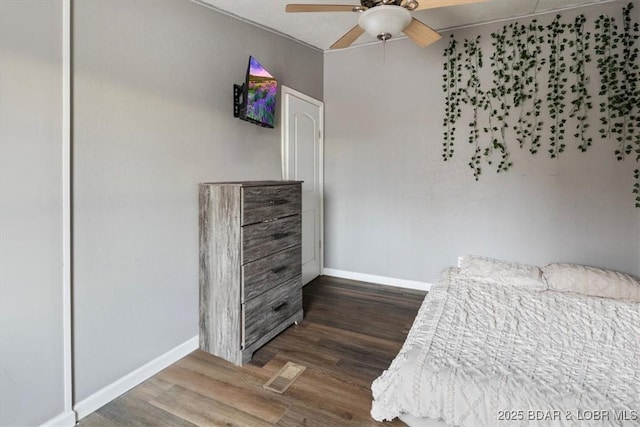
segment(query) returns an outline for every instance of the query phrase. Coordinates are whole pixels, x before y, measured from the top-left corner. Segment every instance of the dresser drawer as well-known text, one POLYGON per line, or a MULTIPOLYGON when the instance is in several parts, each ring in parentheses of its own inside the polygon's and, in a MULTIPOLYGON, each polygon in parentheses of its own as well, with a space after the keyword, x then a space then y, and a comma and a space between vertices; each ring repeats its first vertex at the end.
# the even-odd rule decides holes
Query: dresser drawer
POLYGON ((242 211, 242 225, 252 224, 272 219, 298 214, 301 208, 301 198, 300 185, 277 185, 275 186, 251 187, 243 188, 242 211))
POLYGON ((274 254, 242 266, 242 281, 243 285, 242 302, 247 301, 284 282, 288 279, 297 277, 301 275, 301 249, 300 245, 274 254))
POLYGON ((244 349, 249 346, 297 312, 302 309, 302 295, 301 276, 294 281, 289 281, 249 301, 242 305, 243 310, 243 335, 242 339, 244 349))
POLYGON ((290 247, 300 244, 301 238, 301 217, 298 215, 269 222, 250 225, 242 227, 242 263, 245 264, 290 247))

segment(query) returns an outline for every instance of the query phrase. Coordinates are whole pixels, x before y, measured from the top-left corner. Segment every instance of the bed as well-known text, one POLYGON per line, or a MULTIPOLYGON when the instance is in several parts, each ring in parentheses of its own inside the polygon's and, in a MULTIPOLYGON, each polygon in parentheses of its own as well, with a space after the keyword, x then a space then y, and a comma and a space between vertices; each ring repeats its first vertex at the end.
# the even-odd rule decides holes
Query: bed
POLYGON ((410 426, 463 426, 467 427, 500 426, 640 426, 640 281, 635 277, 605 270, 567 264, 555 264, 542 268, 477 257, 465 257, 459 267, 446 270, 427 295, 401 350, 389 367, 372 385, 373 400, 371 416, 378 421, 391 420, 398 417, 410 426))

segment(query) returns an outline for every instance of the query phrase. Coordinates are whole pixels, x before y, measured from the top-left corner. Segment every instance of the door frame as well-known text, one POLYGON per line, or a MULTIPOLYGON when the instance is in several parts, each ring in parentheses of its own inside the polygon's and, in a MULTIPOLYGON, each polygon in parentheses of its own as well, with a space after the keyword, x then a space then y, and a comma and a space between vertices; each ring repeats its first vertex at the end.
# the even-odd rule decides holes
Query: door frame
POLYGON ((62 163, 62 207, 62 312, 63 346, 63 422, 77 422, 77 415, 74 411, 74 376, 73 331, 72 264, 73 260, 72 235, 73 230, 72 217, 72 173, 73 169, 72 146, 72 75, 73 71, 72 64, 72 0, 62 0, 62 136, 62 145, 61 149, 62 163))
POLYGON ((324 251, 325 247, 324 236, 324 103, 287 86, 281 85, 281 151, 282 173, 282 179, 287 180, 291 179, 291 172, 289 169, 289 154, 290 142, 288 130, 289 128, 289 106, 287 102, 287 96, 294 96, 318 107, 319 107, 319 176, 320 209, 319 228, 320 245, 319 249, 320 263, 320 270, 319 275, 322 275, 324 270, 324 251))

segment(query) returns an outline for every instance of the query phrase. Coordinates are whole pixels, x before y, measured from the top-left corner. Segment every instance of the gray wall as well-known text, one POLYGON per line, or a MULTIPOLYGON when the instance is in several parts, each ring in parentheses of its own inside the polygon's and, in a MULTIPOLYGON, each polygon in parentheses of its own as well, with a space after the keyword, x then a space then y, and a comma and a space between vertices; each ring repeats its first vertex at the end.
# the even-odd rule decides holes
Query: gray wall
MULTIPOLYGON (((632 11, 631 15, 634 22, 639 22, 640 24, 640 1, 636 0, 632 2, 634 4, 634 8, 632 11)), ((640 227, 639 225, 637 237, 639 249, 638 252, 638 267, 640 271, 640 227)), ((640 223, 640 211, 638 214, 638 220, 640 223)))
POLYGON ((63 412, 62 257, 62 137, 62 14, 60 1, 4 1, 0 2, 0 288, 0 426, 37 425, 63 412))
POLYGON ((198 264, 197 183, 203 181, 261 179, 280 179, 280 131, 263 128, 232 118, 232 85, 243 81, 250 53, 255 56, 280 82, 321 100, 323 92, 323 54, 186 0, 87 1, 74 1, 74 335, 75 390, 77 402, 198 334, 198 264))
MULTIPOLYGON (((388 43, 384 62, 380 45, 324 55, 325 91, 322 54, 184 0, 110 2, 74 1, 74 313, 76 402, 197 334, 197 183, 204 180, 269 179, 280 177, 279 130, 262 129, 231 117, 231 85, 241 82, 249 53, 255 55, 281 82, 326 102, 326 267, 430 282, 461 253, 478 253, 532 263, 560 260, 588 263, 636 273, 640 271, 640 217, 630 193, 632 164, 613 161, 610 150, 600 144, 586 154, 567 152, 559 161, 514 152, 515 168, 504 176, 487 171, 477 184, 466 165, 468 152, 460 148, 453 163, 443 163, 440 156, 442 94, 439 87, 443 44, 422 50, 405 41, 388 43)), ((63 411, 62 391, 61 68, 61 6, 59 1, 1 1, 0 6, 0 393, 0 425, 36 425, 63 411)), ((622 2, 590 9, 588 14, 619 13, 622 2)), ((485 27, 461 34, 489 33, 494 27, 485 27)))
MULTIPOLYGON (((516 148, 512 153, 515 166, 505 175, 485 168, 479 182, 475 182, 468 164, 472 152, 464 134, 459 132, 457 149, 453 162, 442 162, 442 124, 444 98, 441 90, 442 54, 450 34, 445 34, 444 40, 423 50, 407 40, 388 42, 385 54, 381 45, 328 53, 325 57, 325 103, 326 107, 325 144, 325 215, 326 267, 342 270, 433 283, 442 269, 456 264, 457 255, 478 254, 527 263, 542 264, 553 261, 578 262, 640 274, 640 210, 634 208, 632 190, 634 162, 617 163, 610 144, 596 139, 596 145, 586 154, 578 152, 572 140, 560 160, 551 160, 545 152, 534 157, 516 148)), ((592 19, 602 12, 620 17, 624 1, 607 5, 564 12, 565 20, 583 12, 592 19)), ((459 41, 482 33, 485 48, 490 42, 490 33, 504 24, 467 29, 456 34, 459 41)), ((597 103, 590 116, 596 131, 598 119, 597 103)), ((468 121, 464 116, 457 128, 466 131, 468 121)))

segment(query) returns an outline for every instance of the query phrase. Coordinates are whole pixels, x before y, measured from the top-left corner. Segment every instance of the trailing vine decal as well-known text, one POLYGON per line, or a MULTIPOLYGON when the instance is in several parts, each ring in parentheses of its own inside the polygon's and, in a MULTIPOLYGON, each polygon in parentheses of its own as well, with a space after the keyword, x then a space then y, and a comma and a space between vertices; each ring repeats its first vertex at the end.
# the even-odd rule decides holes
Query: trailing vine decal
MULTIPOLYGON (((602 14, 595 22, 595 27, 596 31, 595 38, 596 43, 595 52, 598 57, 597 62, 600 79, 600 90, 599 95, 604 99, 600 103, 601 123, 601 127, 599 131, 602 138, 608 138, 612 135, 615 121, 617 117, 616 98, 616 89, 618 78, 618 70, 615 50, 617 50, 619 41, 615 19, 602 14)), ((615 153, 619 161, 623 159, 623 150, 617 149, 615 153)))
MULTIPOLYGON (((445 161, 453 158, 456 136, 456 124, 463 116, 470 117, 467 140, 474 147, 469 165, 476 180, 481 176, 483 160, 492 167, 495 157, 500 156, 495 170, 502 173, 512 167, 511 152, 513 143, 535 155, 542 147, 544 134, 548 143, 544 148, 552 158, 558 158, 567 148, 567 136, 571 134, 579 151, 586 152, 594 143, 589 115, 594 107, 593 86, 598 85, 599 126, 594 126, 601 137, 615 142, 614 155, 621 162, 634 154, 636 163, 640 163, 640 68, 638 64, 640 31, 638 22, 632 22, 631 13, 634 4, 630 3, 622 9, 620 24, 612 17, 601 15, 590 24, 583 14, 566 23, 559 14, 546 26, 533 20, 528 24, 510 23, 491 34, 491 51, 489 57, 490 74, 482 72, 485 45, 479 37, 464 40, 461 51, 454 35, 444 53, 445 59, 442 85, 445 95, 443 157, 445 161), (599 81, 593 83, 591 74, 596 68, 599 81), (588 26, 594 29, 593 35, 587 30, 588 26)), ((636 207, 640 207, 640 167, 635 169, 633 189, 636 207)))
MULTIPOLYGON (((633 7, 631 2, 623 11, 623 29, 620 39, 623 49, 619 66, 622 76, 622 82, 618 85, 619 107, 619 114, 623 116, 622 125, 617 130, 618 135, 617 139, 623 152, 623 157, 634 151, 636 155, 635 159, 636 163, 640 160, 640 85, 638 81, 640 75, 638 61, 639 48, 635 45, 640 36, 639 23, 632 23, 630 13, 633 7)), ((640 193, 640 170, 636 169, 634 173, 635 181, 633 191, 636 195, 640 193)), ((635 198, 636 207, 640 207, 640 195, 635 198)))
POLYGON ((571 86, 571 90, 575 97, 572 102, 573 107, 571 111, 570 117, 575 118, 577 122, 574 137, 580 141, 578 149, 585 153, 592 144, 593 138, 588 135, 587 131, 589 127, 588 116, 588 112, 592 107, 591 96, 588 90, 589 77, 586 74, 585 67, 587 63, 591 62, 591 55, 588 54, 590 47, 590 33, 584 31, 584 26, 586 19, 583 15, 579 15, 575 20, 570 32, 575 36, 568 44, 573 50, 571 53, 572 64, 570 67, 571 74, 575 75, 575 81, 571 86))
POLYGON ((540 133, 544 127, 541 118, 541 111, 542 101, 538 96, 539 88, 538 75, 546 61, 542 56, 542 45, 544 38, 538 34, 544 29, 534 19, 529 26, 514 24, 510 25, 512 32, 511 39, 514 46, 513 58, 520 58, 514 65, 513 96, 513 104, 515 108, 519 108, 518 120, 514 127, 516 138, 521 149, 528 143, 530 153, 535 154, 540 147, 540 133))
POLYGON ((507 52, 509 45, 507 42, 507 27, 504 27, 501 32, 492 34, 494 51, 490 59, 493 76, 493 87, 489 92, 489 96, 486 101, 489 111, 489 127, 484 129, 486 133, 490 133, 491 137, 490 145, 483 152, 488 164, 492 164, 491 158, 495 151, 499 152, 501 159, 497 169, 498 172, 507 171, 512 165, 509 151, 507 147, 507 135, 509 110, 507 97, 511 94, 512 90, 511 86, 512 78, 511 62, 513 57, 513 51, 507 52))
POLYGON ((455 126, 456 122, 461 116, 460 99, 459 94, 460 90, 459 86, 461 82, 461 60, 462 54, 457 51, 457 41, 452 37, 449 45, 445 50, 444 55, 447 59, 444 65, 443 80, 443 89, 446 95, 444 125, 446 129, 443 142, 443 158, 445 161, 453 157, 454 150, 455 126))
POLYGON ((639 49, 636 45, 636 41, 640 38, 640 27, 638 22, 632 24, 630 14, 633 7, 632 2, 623 11, 623 32, 621 36, 621 41, 623 48, 623 52, 621 60, 620 68, 622 72, 623 81, 620 87, 620 94, 622 98, 624 106, 621 110, 625 113, 626 124, 623 128, 625 144, 628 145, 628 152, 632 151, 632 145, 636 145, 636 153, 640 154, 638 145, 640 144, 640 132, 634 132, 634 129, 639 129, 640 125, 640 113, 639 109, 640 97, 640 86, 638 82, 640 66, 638 64, 638 59, 639 49))
POLYGON ((565 84, 567 82, 566 71, 566 66, 564 53, 567 39, 563 37, 567 24, 560 22, 560 14, 553 21, 547 28, 547 36, 550 49, 549 62, 548 85, 549 89, 547 96, 549 115, 552 121, 550 128, 550 147, 548 151, 553 159, 558 157, 560 153, 564 152, 565 127, 566 119, 564 116, 565 110, 565 97, 566 93, 565 84))
POLYGON ((635 169, 634 172, 634 177, 636 181, 634 185, 633 193, 638 195, 635 200, 635 205, 636 207, 640 207, 640 169, 635 169))
POLYGON ((483 58, 482 51, 480 47, 480 35, 476 38, 471 40, 464 39, 464 68, 468 74, 468 78, 466 82, 466 87, 462 89, 463 96, 462 101, 466 104, 470 105, 472 110, 472 120, 469 124, 469 131, 468 142, 474 146, 474 153, 469 163, 473 171, 474 177, 478 180, 481 173, 481 155, 482 151, 480 145, 479 113, 481 109, 486 109, 486 96, 482 90, 479 75, 479 71, 483 66, 483 58))

